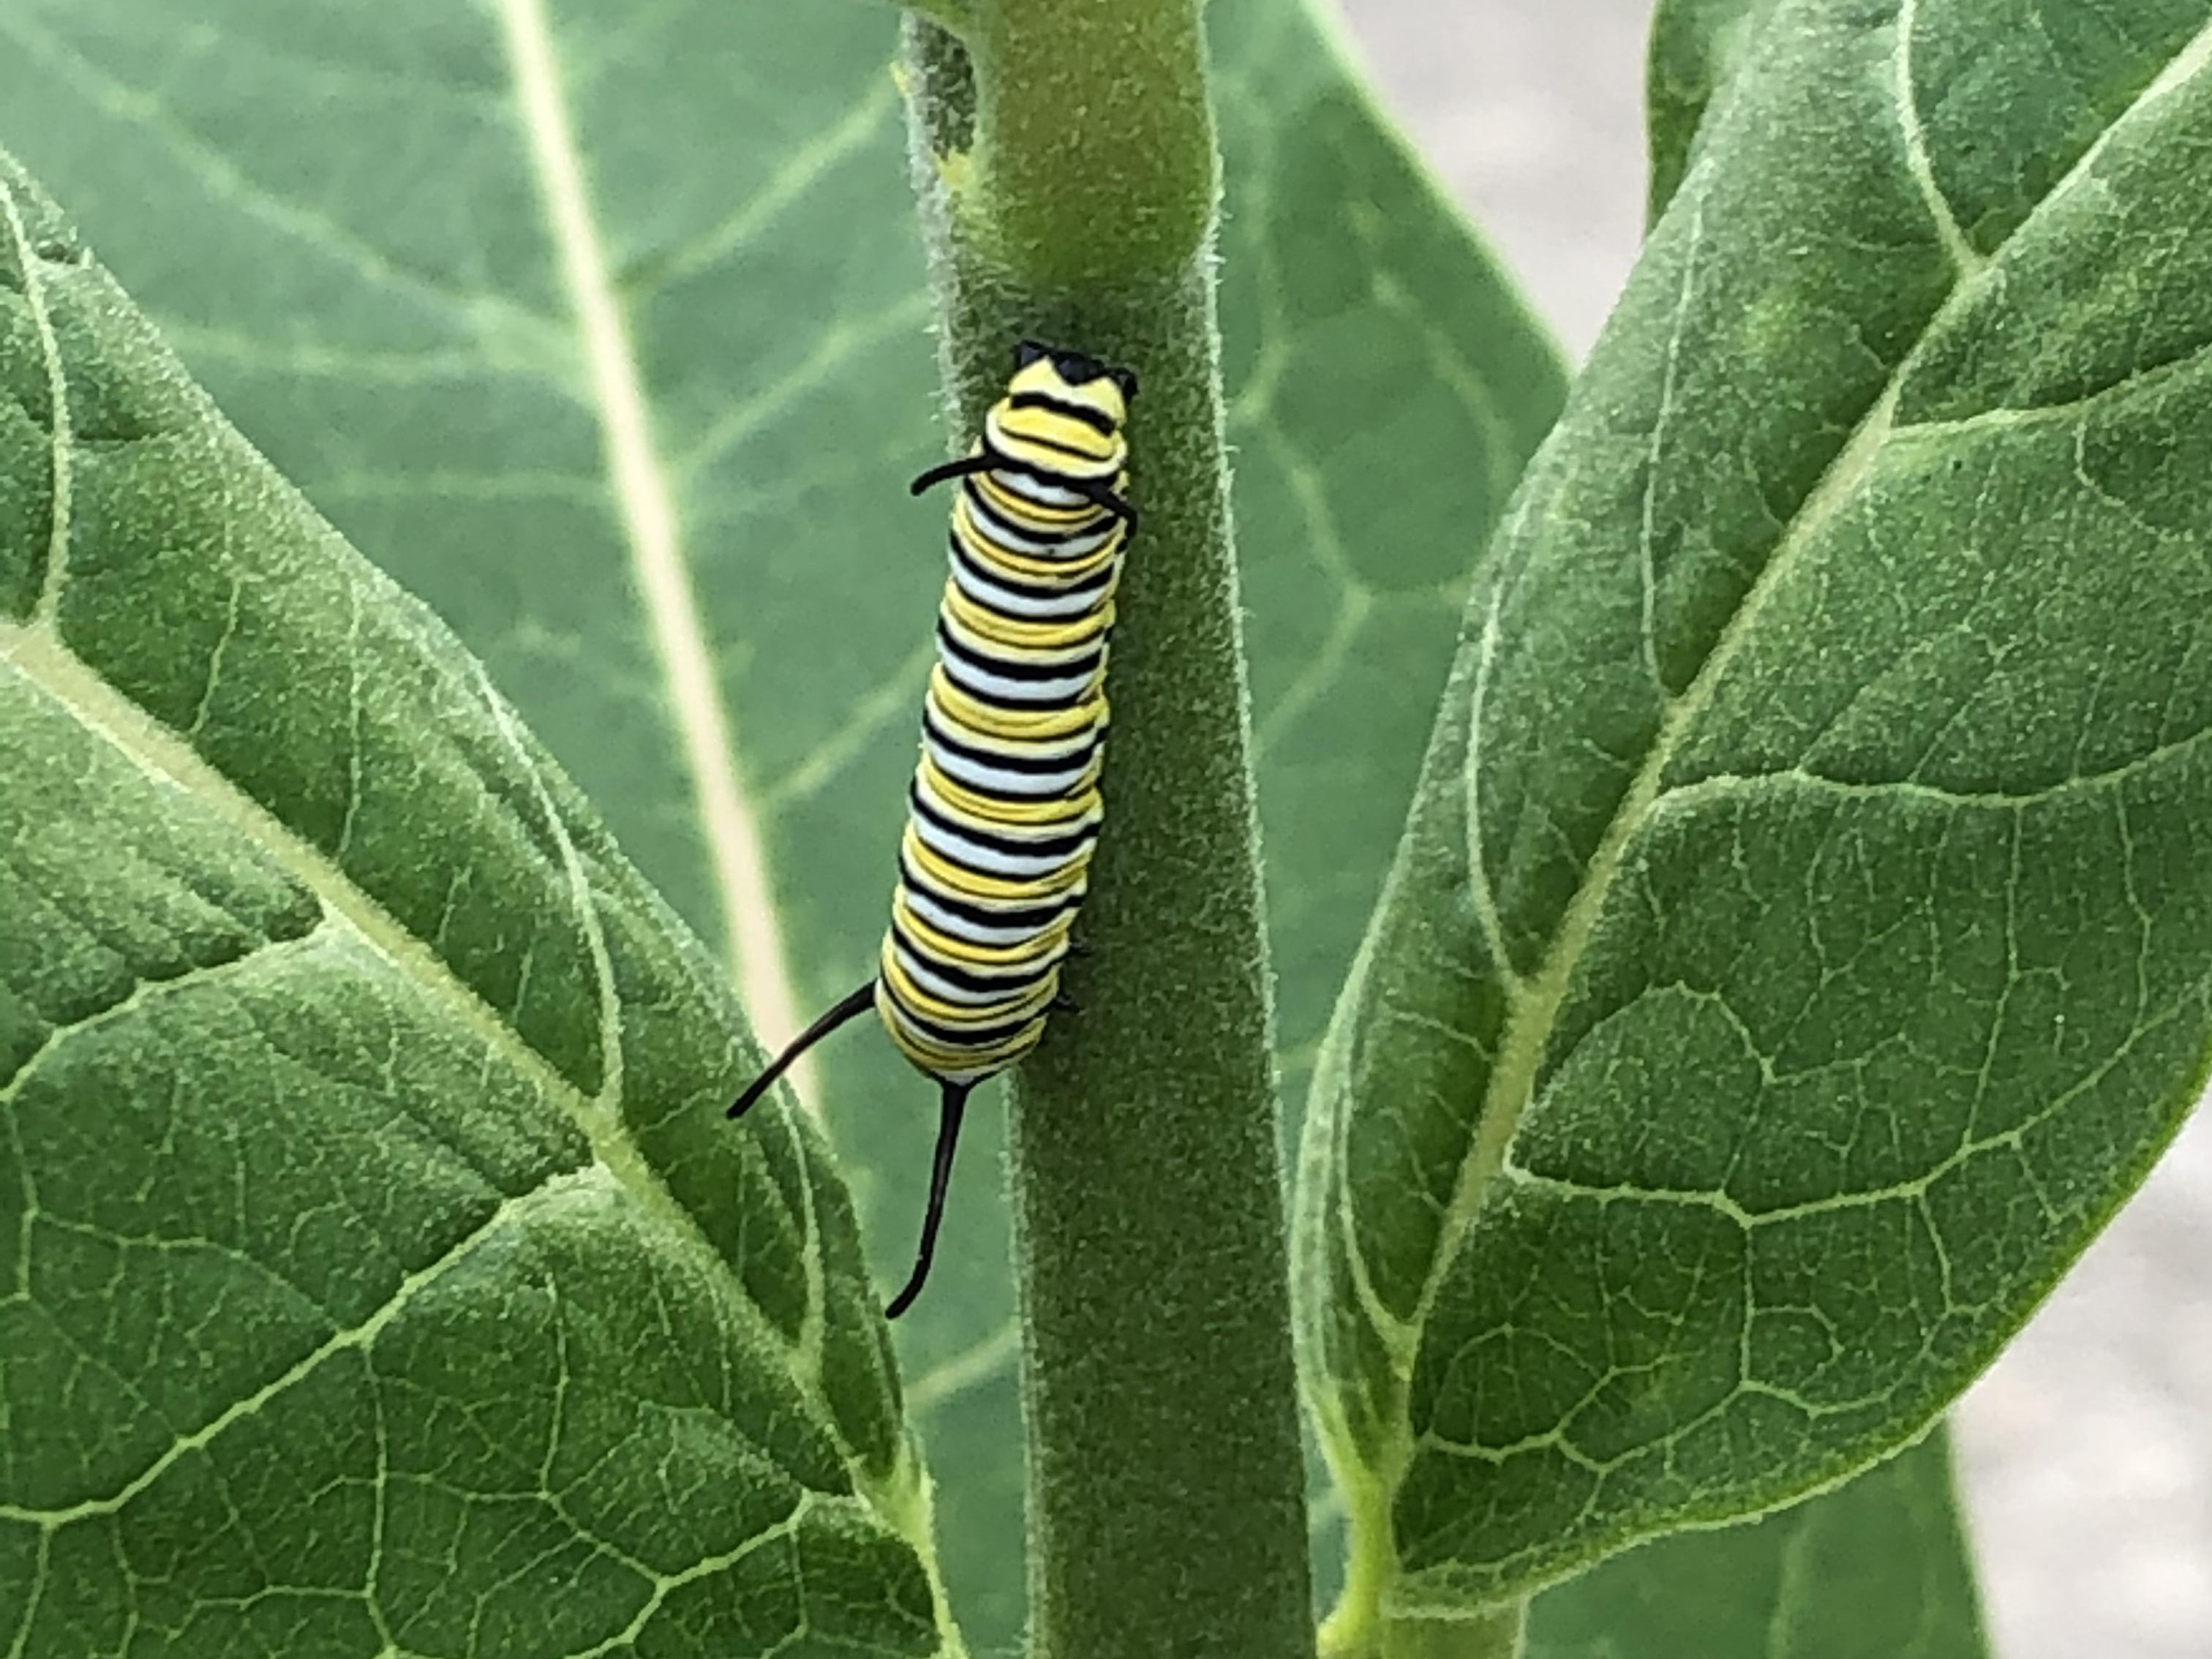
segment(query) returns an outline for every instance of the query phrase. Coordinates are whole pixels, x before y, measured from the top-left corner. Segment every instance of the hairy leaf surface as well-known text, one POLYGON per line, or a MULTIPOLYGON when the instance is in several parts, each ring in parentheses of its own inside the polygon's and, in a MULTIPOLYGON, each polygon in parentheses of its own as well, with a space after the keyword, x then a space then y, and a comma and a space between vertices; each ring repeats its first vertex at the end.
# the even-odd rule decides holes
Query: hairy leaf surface
POLYGON ((1756 32, 1775 9, 1776 0, 1659 0, 1653 13, 1646 75, 1646 123, 1649 151, 1648 217, 1656 222, 1689 167, 1695 136, 1719 93, 1754 53, 1756 32))
POLYGON ((923 1655, 939 1647, 930 1582, 911 1540, 916 1493, 890 1364, 843 1192, 804 1121, 779 1111, 729 1133, 718 1109, 757 1055, 721 978, 444 626, 358 556, 215 412, 47 200, 0 155, 0 719, 9 770, 0 802, 1 1395, 9 1402, 0 1478, 0 1630, 20 1655, 116 1652, 157 1628, 180 1653, 467 1651, 484 1644, 672 1650, 709 1634, 842 1643, 840 1651, 923 1655))
POLYGON ((1401 856, 1323 1056, 1308 1125, 1301 1243, 1307 1352, 1331 1383, 1330 1438, 1389 1553, 1397 1607, 1446 1611, 1519 1591, 1668 1525, 1758 1511, 1863 1465, 1915 1435, 1990 1358, 2146 1170, 2203 1088, 2212 1035, 2212 873, 2201 840, 2212 805, 2212 307, 2203 163, 2212 149, 2212 32, 2200 4, 2022 7, 1986 0, 1784 4, 1729 94, 1480 574, 1401 856))
MULTIPOLYGON (((907 501, 902 481, 944 452, 886 10, 842 3, 796 13, 688 0, 665 6, 265 3, 219 0, 184 15, 160 0, 0 0, 0 133, 50 175, 230 415, 346 533, 453 625, 672 903, 726 958, 763 1030, 780 1036, 866 975, 879 933, 941 567, 942 504, 907 501)), ((1223 305, 1285 1066, 1295 1097, 1387 860, 1449 660, 1470 559, 1559 402, 1559 368, 1527 316, 1297 7, 1220 0, 1209 8, 1227 169, 1223 305)), ((1021 1624, 1020 1443, 995 1109, 974 1112, 932 1287, 898 1328, 912 1409, 928 1444, 946 1575, 973 1646, 1010 1645, 1021 1624)), ((854 1182, 878 1281, 894 1285, 907 1267, 927 1167, 933 1095, 872 1031, 823 1050, 807 1087, 854 1182)))
POLYGON ((1838 1490, 1748 1525, 1676 1534, 1622 1553, 1535 1600, 1528 1622, 1525 1659, 1675 1659, 1692 1653, 1702 1659, 1981 1659, 1985 1652, 1970 1564, 1956 1514, 1947 1444, 1940 1432, 1838 1490))

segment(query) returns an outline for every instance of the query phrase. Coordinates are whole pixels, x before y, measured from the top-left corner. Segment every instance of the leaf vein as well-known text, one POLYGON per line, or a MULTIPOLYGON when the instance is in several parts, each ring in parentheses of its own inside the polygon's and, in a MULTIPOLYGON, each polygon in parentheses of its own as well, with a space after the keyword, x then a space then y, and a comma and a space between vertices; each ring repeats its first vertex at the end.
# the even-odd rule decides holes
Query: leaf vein
POLYGON ((0 190, 0 216, 4 217, 23 277, 25 301, 39 342, 48 386, 52 493, 46 566, 33 616, 50 619, 57 614, 65 580, 73 502, 71 462, 72 419, 68 384, 59 345, 46 301, 40 270, 41 258, 32 243, 12 191, 0 190))
MULTIPOLYGON (((113 120, 137 128, 153 137, 215 198, 267 226, 286 239, 319 252, 373 287, 403 294, 444 309, 477 333, 507 332, 533 340, 558 340, 559 331, 549 319, 493 291, 456 289, 422 272, 407 270, 325 215, 283 198, 253 179, 210 144, 183 125, 156 97, 121 80, 16 9, 0 10, 0 34, 11 35, 33 54, 74 84, 88 103, 113 120)), ((558 360, 559 352, 548 350, 548 360, 558 360)))
POLYGON ((2057 800, 2070 794, 2112 788, 2166 762, 2191 755, 2212 737, 2211 726, 2159 744, 2114 766, 2063 779, 2035 788, 2015 791, 1997 789, 1958 790, 1911 779, 1852 781, 1834 778, 1802 767, 1756 774, 1715 774, 1656 793, 1647 809, 1651 820, 1663 812, 1688 811, 1709 796, 1757 793, 1771 787, 1799 787, 1845 798, 1912 799, 1951 808, 2008 811, 2057 800))
POLYGON ((111 1493, 50 1510, 0 1502, 0 1518, 53 1530, 78 1521, 118 1513, 190 1453, 206 1449, 237 1424, 246 1420, 313 1376, 329 1360, 348 1352, 365 1350, 412 1300, 465 1259, 474 1248, 523 1212, 549 1206, 588 1184, 615 1185, 611 1173, 596 1165, 557 1172, 528 1191, 502 1199, 485 1218, 437 1258, 404 1276, 388 1297, 358 1323, 335 1331, 298 1360, 196 1428, 181 1435, 111 1493))
MULTIPOLYGON (((12 1103, 37 1071, 71 1042, 140 1011, 148 1003, 169 994, 206 984, 252 965, 263 965, 270 956, 295 949, 320 948, 329 915, 326 910, 314 925, 298 935, 257 940, 239 954, 167 977, 138 979, 125 994, 104 1006, 52 1027, 0 1086, 0 1106, 12 1103)), ((26 1182, 29 1181, 30 1164, 22 1164, 26 1182)))
POLYGON ((1936 179, 1918 106, 1912 70, 1912 44, 1919 0, 1903 0, 1896 21, 1896 40, 1892 57, 1895 104, 1910 173, 1948 257, 1960 275, 1971 277, 1989 262, 1969 243, 1936 179))
POLYGON ((566 1108, 588 1134, 587 1103, 578 1089, 465 983, 426 941, 408 932, 344 871, 277 820, 264 804, 247 795, 176 736, 120 694, 47 630, 0 621, 0 661, 10 663, 143 773, 202 805, 354 928, 374 951, 392 963, 400 974, 449 1006, 456 1022, 501 1056, 517 1073, 566 1108))
POLYGON ((713 228, 675 252, 629 286, 634 296, 641 299, 709 265, 753 240, 843 160, 866 151, 896 106, 896 92, 888 76, 881 76, 846 114, 820 134, 787 149, 775 173, 744 203, 713 228))

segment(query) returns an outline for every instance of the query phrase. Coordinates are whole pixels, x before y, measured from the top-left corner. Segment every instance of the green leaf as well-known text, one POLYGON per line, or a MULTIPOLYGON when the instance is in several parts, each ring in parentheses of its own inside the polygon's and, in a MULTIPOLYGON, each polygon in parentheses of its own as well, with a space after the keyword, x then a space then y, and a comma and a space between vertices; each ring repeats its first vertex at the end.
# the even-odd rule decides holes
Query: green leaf
POLYGON ((10 771, 0 799, 0 1395, 9 1401, 0 1494, 0 1620, 16 1654, 109 1653, 159 1631, 173 1652, 360 1652, 618 1644, 648 1652, 812 1636, 854 1653, 925 1654, 939 1647, 915 1475, 848 1205, 813 1133, 781 1111, 735 1133, 720 1109, 758 1056, 717 973, 444 626, 363 561, 222 421, 41 194, 0 155, 0 715, 10 771))
POLYGON ((1775 9, 1776 0, 1658 0, 1653 16, 1647 60, 1646 112, 1650 166, 1647 219, 1655 224, 1688 170, 1696 135, 1719 93, 1752 57, 1758 31, 1775 9))
MULTIPOLYGON (((885 11, 696 3, 545 15, 566 118, 675 526, 674 559, 653 562, 605 454, 605 389, 580 335, 532 119, 520 116, 510 20, 536 9, 218 1, 183 15, 161 0, 0 0, 0 133, 58 182, 228 411, 351 538, 448 619, 621 836, 624 849, 737 972, 749 1009, 775 1036, 865 976, 878 939, 937 585, 942 507, 905 501, 902 481, 944 451, 885 11)), ((1559 403, 1563 378, 1547 344, 1301 8, 1255 0, 1209 6, 1225 179, 1222 309, 1281 1045, 1293 1102, 1388 860, 1449 659, 1472 556, 1559 403)), ((1022 1474, 996 1101, 978 1097, 931 1289, 896 1329, 931 1465, 945 1574, 973 1646, 1010 1645, 1022 1624, 1022 1474)), ((854 1185, 878 1283, 896 1284, 908 1264, 933 1133, 931 1091, 871 1035, 823 1050, 811 1089, 854 1185)))
POLYGON ((1307 1330, 1372 1593, 1400 1613, 1446 1613, 1520 1593, 1640 1536, 1764 1510, 1851 1472, 1913 1437, 1990 1359, 2148 1169, 2202 1090, 2212 1053, 2212 872, 2200 849, 2212 797, 2212 400, 2202 155, 2212 136, 2212 35, 2197 3, 2130 8, 1926 0, 1917 5, 1787 3, 1729 95, 1480 574, 1401 856, 1325 1053, 1308 1128, 1299 1245, 1307 1330))
POLYGON ((1524 1659, 1677 1659, 1686 1653, 1713 1659, 1978 1659, 1985 1653, 1966 1547, 1957 1521, 1947 1443, 1940 1432, 1840 1488, 1743 1527, 1676 1534, 1614 1557, 1534 1601, 1529 1621, 1524 1659))

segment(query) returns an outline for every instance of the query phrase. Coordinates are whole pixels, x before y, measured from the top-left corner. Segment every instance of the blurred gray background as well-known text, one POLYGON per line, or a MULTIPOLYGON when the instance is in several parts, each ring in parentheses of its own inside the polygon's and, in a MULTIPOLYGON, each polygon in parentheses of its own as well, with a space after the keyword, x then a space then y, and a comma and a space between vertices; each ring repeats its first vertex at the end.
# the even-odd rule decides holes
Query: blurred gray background
MULTIPOLYGON (((2212 1113, 2201 1109, 2144 1189, 2093 1248, 1994 1370, 1970 1392, 1954 1418, 1992 1642, 2002 1659, 2212 1659, 2212 1113)), ((1386 104, 1520 280, 1571 358, 1586 353, 1631 266, 1640 234, 1644 186, 1641 79, 1649 0, 1342 0, 1353 39, 1386 104)))

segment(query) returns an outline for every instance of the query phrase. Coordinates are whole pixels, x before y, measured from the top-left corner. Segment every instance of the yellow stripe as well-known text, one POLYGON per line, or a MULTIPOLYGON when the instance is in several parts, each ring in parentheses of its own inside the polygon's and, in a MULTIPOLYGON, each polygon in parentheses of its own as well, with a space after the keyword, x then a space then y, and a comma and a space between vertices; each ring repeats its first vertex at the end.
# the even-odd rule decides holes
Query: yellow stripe
POLYGON ((1050 445, 1060 451, 1072 451, 1075 456, 1097 463, 1116 459, 1116 452, 1125 447, 1116 434, 1102 433, 1079 420, 1045 408, 1013 408, 1010 396, 994 409, 1000 433, 1017 441, 1050 445))
MULTIPOLYGON (((971 726, 951 726, 951 735, 960 743, 994 760, 1037 758, 1060 763, 1068 763, 1090 742, 1094 733, 1091 729, 1042 738, 1030 734, 1012 738, 980 732, 971 726)), ((943 724, 951 719, 943 707, 932 702, 928 706, 943 724)))
POLYGON ((1083 700, 1071 708, 1034 714, 1016 714, 977 698, 957 686, 941 663, 933 665, 928 684, 928 696, 936 700, 939 709, 950 724, 997 738, 1014 739, 1044 739, 1069 735, 1105 724, 1106 701, 1095 684, 1083 700))
POLYGON ((1019 944, 995 946, 963 940, 938 929, 914 908, 904 888, 896 893, 894 908, 902 925, 929 951, 961 965, 983 969, 1012 969, 1030 961, 1051 957, 1062 949, 1073 926, 1073 914, 1064 910, 1055 920, 1019 944))
POLYGON ((1094 410, 1120 428, 1127 419, 1126 402, 1121 387, 1107 376, 1078 383, 1068 380, 1048 355, 1018 368, 1010 379, 1005 401, 1023 392, 1042 392, 1063 402, 1094 410))
MULTIPOLYGON (((1018 579, 1063 587, 1073 586, 1119 557, 1127 540, 1127 525, 1120 524, 1095 550, 1079 559, 1031 556, 992 539, 988 527, 977 520, 969 498, 964 494, 956 501, 951 526, 964 549, 988 568, 1000 568, 1018 579)), ((1032 526, 1038 535, 1056 534, 1062 526, 1032 526)))
POLYGON ((1064 506, 1037 501, 1012 490, 1000 482, 994 472, 987 471, 975 475, 980 489, 1000 514, 1019 524, 1036 525, 1055 533, 1105 517, 1108 510, 1083 498, 1064 506))
POLYGON ((946 1002, 923 990, 900 961, 891 938, 887 933, 879 953, 882 975, 892 983, 896 995, 919 1014, 936 1024, 957 1027, 963 1024, 983 1027, 1027 1018, 1041 1013, 1057 993, 1059 972, 1057 964, 1046 969, 1036 984, 1022 995, 981 1006, 946 1002))
MULTIPOLYGON (((1061 431, 1044 429, 1040 424, 1003 422, 994 436, 996 447, 1009 458, 1025 463, 1048 481, 1077 480, 1087 483, 1103 483, 1112 473, 1119 470, 1124 458, 1118 446, 1078 449, 1072 454, 1058 442, 1061 431)), ((1099 442, 1098 435, 1073 422, 1054 422, 1057 428, 1078 430, 1094 444, 1099 442)), ((1018 414, 1028 416, 1042 412, 1024 410, 1018 414)))
POLYGON ((1105 647, 1096 628, 1069 642, 1049 647, 1033 645, 1015 645, 995 640, 969 626, 948 605, 940 606, 940 617, 957 641, 971 651, 981 654, 990 667, 1033 666, 1064 670, 1079 665, 1084 659, 1097 652, 1103 669, 1105 647))
POLYGON ((1073 649, 1099 636, 1111 627, 1116 615, 1111 598, 1073 618, 1039 620, 1018 618, 994 610, 972 598, 954 581, 948 581, 942 607, 959 626, 978 637, 1016 650, 1050 652, 1073 649))
POLYGON ((1095 756, 1084 774, 1069 790, 1060 795, 1029 802, 1014 802, 977 793, 946 775, 926 750, 920 769, 928 787, 957 815, 976 820, 984 829, 1061 827, 1071 832, 1082 828, 1085 817, 1101 810, 1101 800, 1095 787, 1103 756, 1095 756))
POLYGON ((886 1018, 885 1024, 895 1044, 910 1062, 927 1074, 938 1078, 956 1072, 996 1072, 1018 1061, 1037 1047, 1045 1025, 1042 1016, 1022 1030, 994 1044, 977 1048, 956 1050, 925 1042, 907 1034, 904 1030, 886 1018))
POLYGON ((1035 1048, 1042 1035, 1045 1016, 1042 1011, 1015 1033, 989 1044, 976 1046, 947 1044, 916 1034, 910 1036, 898 1020, 898 1013, 888 981, 879 975, 875 1002, 878 1017, 895 1044, 912 1064, 933 1076, 955 1071, 1000 1069, 1035 1048))

